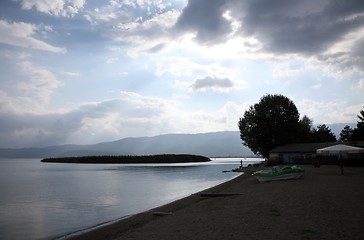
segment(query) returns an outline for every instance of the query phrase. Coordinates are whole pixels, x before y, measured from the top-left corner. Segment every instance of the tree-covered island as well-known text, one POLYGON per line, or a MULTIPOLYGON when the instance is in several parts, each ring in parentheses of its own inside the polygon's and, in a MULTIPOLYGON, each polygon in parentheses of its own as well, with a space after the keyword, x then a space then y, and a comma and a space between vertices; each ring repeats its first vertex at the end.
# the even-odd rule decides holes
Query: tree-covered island
POLYGON ((155 163, 182 163, 201 162, 205 162, 212 161, 208 158, 203 156, 198 155, 182 154, 163 154, 159 155, 151 155, 135 156, 131 155, 125 156, 90 156, 72 157, 50 158, 46 158, 41 160, 41 162, 50 163, 77 163, 82 164, 80 163, 87 164, 122 164, 155 163))

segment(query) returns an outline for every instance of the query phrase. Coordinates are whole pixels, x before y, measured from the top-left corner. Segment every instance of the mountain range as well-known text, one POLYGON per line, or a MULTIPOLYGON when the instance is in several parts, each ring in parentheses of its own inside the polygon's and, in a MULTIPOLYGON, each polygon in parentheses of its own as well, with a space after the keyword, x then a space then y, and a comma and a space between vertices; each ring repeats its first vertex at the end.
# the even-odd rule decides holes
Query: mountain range
POLYGON ((125 138, 120 140, 89 145, 62 145, 39 148, 0 149, 0 157, 5 158, 35 158, 58 157, 76 156, 99 155, 143 155, 166 154, 191 154, 202 155, 208 157, 223 157, 246 156, 254 156, 250 149, 243 145, 238 131, 227 131, 223 132, 219 132, 192 134, 172 134, 160 135, 152 137, 145 137, 125 138))
MULTIPOLYGON (((5 149, 0 149, 0 158, 37 158, 60 157, 79 156, 102 155, 143 155, 166 154, 189 154, 202 155, 208 157, 241 157, 254 156, 253 152, 247 147, 242 144, 239 131, 224 131, 222 132, 216 132, 192 134, 172 134, 160 135, 152 137, 142 137, 126 138, 114 141, 88 145, 79 145, 73 144, 52 146, 40 148, 23 148, 13 149, 9 148, 5 149)), ((346 124, 355 129, 356 124, 352 123, 330 124, 327 125, 335 135, 339 139, 339 134, 346 124)))

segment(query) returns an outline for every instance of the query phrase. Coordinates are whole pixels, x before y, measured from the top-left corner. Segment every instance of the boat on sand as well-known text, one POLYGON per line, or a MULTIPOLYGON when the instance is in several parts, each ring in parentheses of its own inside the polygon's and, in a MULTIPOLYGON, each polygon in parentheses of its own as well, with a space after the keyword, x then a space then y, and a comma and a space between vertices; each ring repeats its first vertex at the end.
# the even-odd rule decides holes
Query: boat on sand
POLYGON ((284 180, 297 179, 302 177, 304 172, 304 171, 301 167, 293 166, 285 166, 281 168, 278 166, 273 166, 275 167, 254 172, 255 173, 251 174, 257 178, 259 182, 267 182, 271 181, 284 180))

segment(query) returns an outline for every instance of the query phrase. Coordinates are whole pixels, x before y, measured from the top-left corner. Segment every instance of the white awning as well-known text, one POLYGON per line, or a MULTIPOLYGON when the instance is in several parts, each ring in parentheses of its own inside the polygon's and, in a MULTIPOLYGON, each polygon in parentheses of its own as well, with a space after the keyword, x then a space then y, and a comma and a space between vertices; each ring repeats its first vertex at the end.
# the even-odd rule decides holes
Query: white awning
POLYGON ((331 154, 336 155, 342 153, 364 153, 364 148, 350 146, 342 144, 339 144, 319 149, 317 149, 316 153, 319 154, 331 154))

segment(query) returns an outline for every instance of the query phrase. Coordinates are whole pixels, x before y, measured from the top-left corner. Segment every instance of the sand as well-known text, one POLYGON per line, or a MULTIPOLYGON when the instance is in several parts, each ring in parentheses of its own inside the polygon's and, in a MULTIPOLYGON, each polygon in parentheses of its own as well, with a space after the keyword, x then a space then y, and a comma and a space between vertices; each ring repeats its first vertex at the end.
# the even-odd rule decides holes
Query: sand
POLYGON ((305 170, 304 179, 259 183, 249 172, 231 181, 202 192, 205 193, 230 193, 231 195, 218 196, 214 195, 202 196, 198 193, 161 207, 148 211, 100 228, 73 237, 72 239, 147 239, 151 240, 172 239, 275 239, 364 239, 364 168, 345 167, 343 177, 338 166, 323 166, 316 168, 308 166, 302 166, 305 170))

